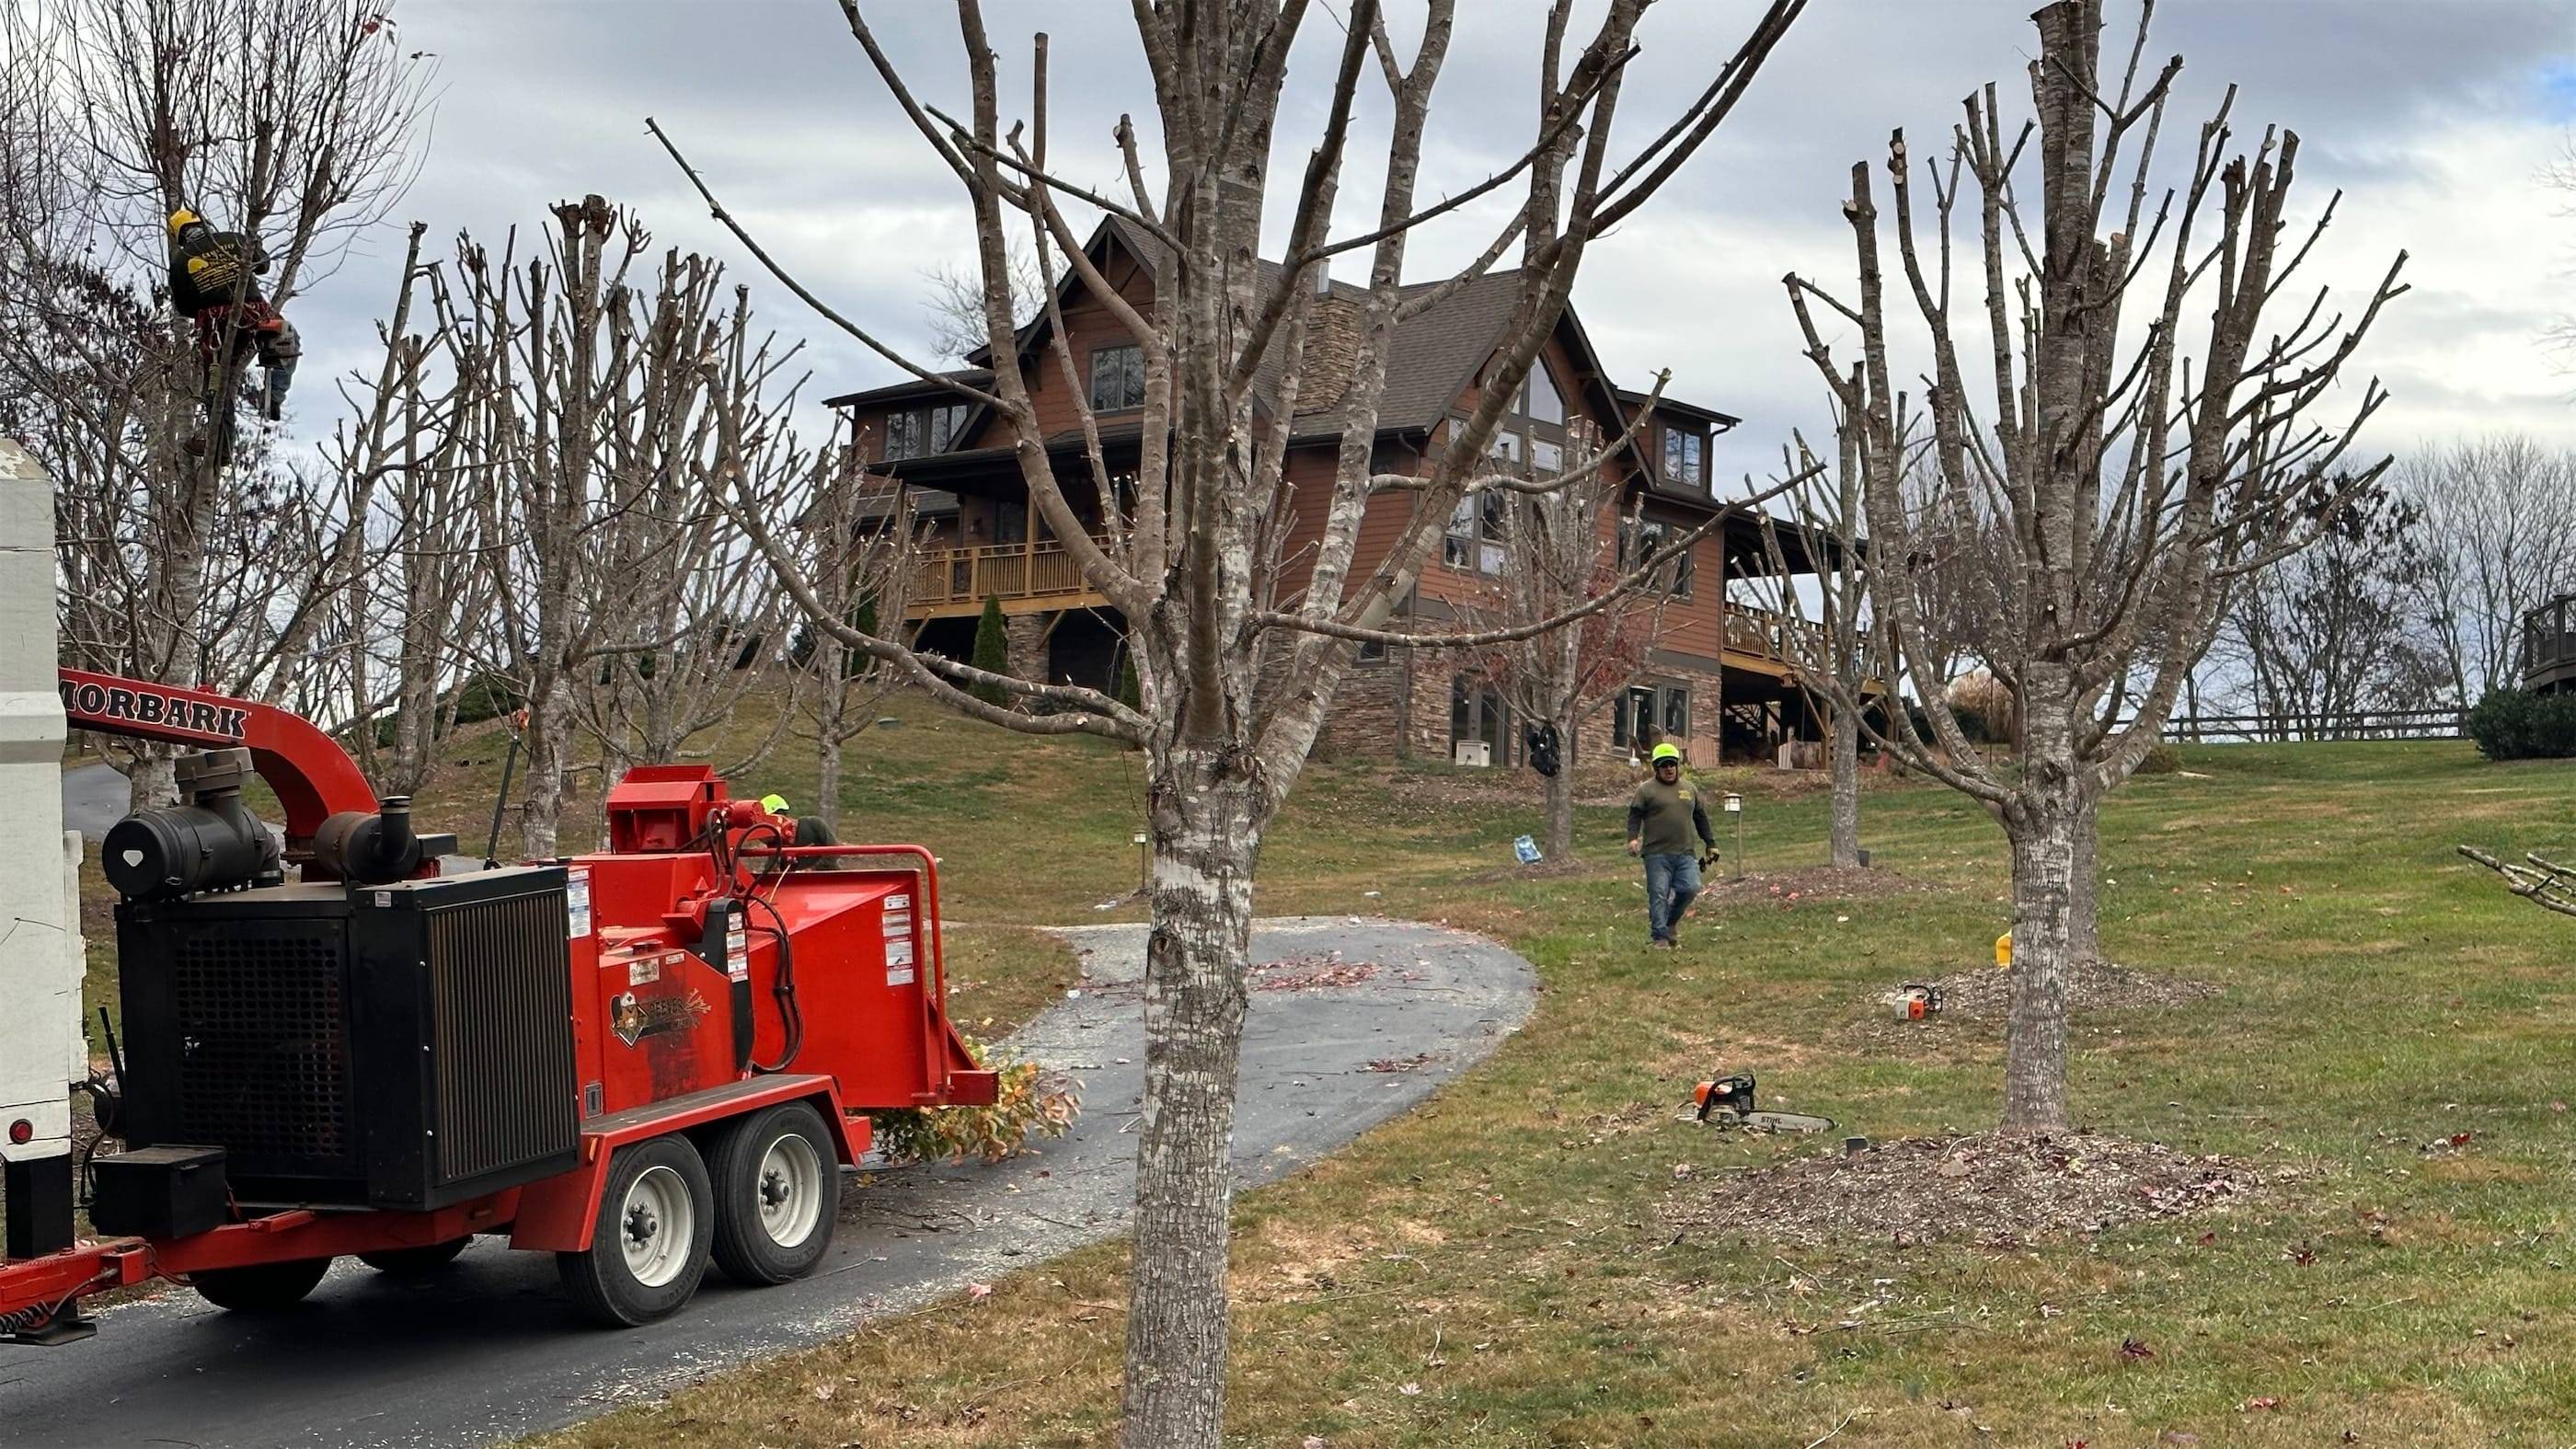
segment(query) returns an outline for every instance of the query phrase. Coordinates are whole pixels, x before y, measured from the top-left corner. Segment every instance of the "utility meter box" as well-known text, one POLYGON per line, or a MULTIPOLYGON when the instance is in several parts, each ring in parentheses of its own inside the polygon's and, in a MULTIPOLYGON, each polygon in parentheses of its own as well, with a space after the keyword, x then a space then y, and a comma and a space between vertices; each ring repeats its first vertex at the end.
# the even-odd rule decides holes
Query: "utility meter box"
POLYGON ((0 1158, 9 1195, 8 1255, 51 1250, 52 1219, 69 1231, 70 1083, 87 1073, 81 1014, 83 955, 76 903, 80 841, 61 829, 61 775, 67 725, 58 696, 53 508, 51 480, 22 448, 0 437, 0 820, 9 823, 0 833, 0 1158))

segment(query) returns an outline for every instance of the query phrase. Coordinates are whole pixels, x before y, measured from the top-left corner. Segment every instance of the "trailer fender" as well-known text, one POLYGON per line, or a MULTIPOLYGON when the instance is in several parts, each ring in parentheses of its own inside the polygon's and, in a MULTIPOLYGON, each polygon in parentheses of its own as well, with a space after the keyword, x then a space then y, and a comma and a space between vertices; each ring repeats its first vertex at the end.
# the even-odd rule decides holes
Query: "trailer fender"
POLYGON ((515 1249, 570 1252, 589 1249, 612 1154, 619 1146, 675 1132, 691 1132, 782 1102, 810 1099, 832 1127, 840 1162, 854 1165, 870 1146, 869 1122, 863 1113, 854 1118, 843 1110, 831 1077, 808 1074, 765 1075, 595 1118, 582 1126, 580 1164, 566 1172, 523 1187, 509 1245, 515 1249))

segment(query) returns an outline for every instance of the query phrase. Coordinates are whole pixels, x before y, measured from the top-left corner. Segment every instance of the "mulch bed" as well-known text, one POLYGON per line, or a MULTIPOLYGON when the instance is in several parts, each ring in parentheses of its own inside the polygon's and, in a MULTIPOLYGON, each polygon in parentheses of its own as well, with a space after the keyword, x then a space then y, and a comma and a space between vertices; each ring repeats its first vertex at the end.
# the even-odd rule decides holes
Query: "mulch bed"
POLYGON ((2041 1238, 2090 1234, 2127 1223, 2225 1211, 2298 1174, 2107 1135, 2017 1136, 1983 1134, 1890 1141, 1847 1156, 1840 1148, 1708 1178, 1686 1178, 1665 1204, 1666 1223, 1688 1236, 1732 1236, 1796 1246, 1858 1241, 1901 1247, 1936 1241, 2013 1248, 2041 1238))
MULTIPOLYGON (((1873 1001, 1857 1027, 1858 1034, 1874 1043, 1899 1045, 1968 1032, 1989 1036, 2003 1026, 2010 1008, 2010 972, 2005 968, 1985 968, 1929 979, 1942 992, 1938 1013, 1918 1021, 1897 1020, 1891 1009, 1902 987, 1896 982, 1873 1001)), ((2213 982, 2149 973, 2106 961, 2077 964, 2069 973, 2069 1009, 2081 1013, 2168 1009, 2192 1004, 2215 996, 2223 989, 2213 982)))

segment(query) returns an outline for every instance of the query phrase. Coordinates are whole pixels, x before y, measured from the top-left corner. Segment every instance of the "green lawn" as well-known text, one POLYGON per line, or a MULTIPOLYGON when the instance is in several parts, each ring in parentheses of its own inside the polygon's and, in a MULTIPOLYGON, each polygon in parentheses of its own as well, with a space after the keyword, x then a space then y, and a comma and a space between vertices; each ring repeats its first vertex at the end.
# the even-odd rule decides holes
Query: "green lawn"
MULTIPOLYGON (((2304 1171, 2258 1206, 2010 1251, 1865 1242, 1794 1252, 1726 1233, 1676 1239, 1660 1210, 1714 1174, 1824 1145, 1724 1137, 1668 1120, 1692 1079, 1734 1068, 1877 1139, 1987 1126, 1996 1108, 2000 1055, 1992 1036, 1950 1029, 1888 1046, 1874 994, 1903 979, 1973 967, 2007 919, 1999 832, 1978 810, 1937 787, 1893 783, 1866 796, 1863 829, 1880 865, 1936 889, 1708 911, 1678 957, 1646 952, 1611 808, 1586 809, 1594 870, 1536 882, 1511 878, 1507 841, 1535 822, 1530 779, 1318 765, 1266 847, 1261 911, 1385 911, 1490 931, 1539 964, 1544 994, 1530 1027, 1432 1104, 1316 1168, 1244 1198, 1238 1220, 1234 1434, 1247 1445, 1788 1444, 1945 1444, 2366 1443, 2559 1444, 2576 1416, 2576 1249, 2567 1239, 2576 926, 2514 900, 2451 849, 2469 839, 2512 853, 2570 844, 2576 767, 2484 764, 2463 744, 2188 749, 2185 774, 2136 780, 2105 814, 2103 937, 2122 964, 2219 983, 2220 995, 2183 1007, 2080 1018, 2074 1088, 2089 1127, 2304 1171), (2470 1143, 2436 1159, 2419 1146, 2464 1131, 2470 1143)), ((1093 1444, 1114 1425, 1124 1246, 1108 1244, 1008 1278, 982 1303, 951 1302, 555 1437, 562 1444, 1093 1444)), ((853 782, 853 805, 946 854, 952 911, 978 920, 1077 921, 1132 882, 1132 762, 1083 742, 1010 740, 953 720, 878 735, 895 790, 853 782)), ((1746 851, 1756 871, 1821 860, 1822 797, 1751 794, 1746 851)))
MULTIPOLYGON (((1428 1106, 1309 1171, 1244 1198, 1238 1219, 1234 1433, 1246 1445, 1806 1444, 1842 1424, 1835 1445, 2256 1443, 2558 1444, 2576 1413, 2576 1245, 2568 1243, 2576 925, 2512 899, 2451 847, 2564 850, 2576 841, 2576 765, 2489 765, 2457 743, 2186 749, 2186 775, 2135 780, 2105 814, 2103 938, 2121 963, 2223 986, 2191 1006, 2080 1018, 2075 1093, 2089 1127, 2304 1170, 2304 1179, 2235 1214, 2005 1250, 1866 1242, 1792 1252, 1726 1233, 1675 1239, 1662 1209, 1717 1173, 1824 1145, 1724 1137, 1668 1120, 1692 1079, 1735 1068, 1875 1139, 1988 1125, 2000 1078, 1992 1036, 1950 1029, 1888 1044, 1875 993, 1901 980, 1974 967, 2006 920, 2001 836, 1980 811, 1935 786, 1888 782, 1864 798, 1864 834, 1880 865, 1932 889, 1707 910, 1677 957, 1640 949, 1639 896, 1607 804, 1583 813, 1591 870, 1535 880, 1511 872, 1508 841, 1537 823, 1531 777, 1317 764, 1266 845, 1259 910, 1407 915, 1491 932, 1538 964, 1544 991, 1530 1027, 1428 1106), (2423 1142, 2472 1132, 2458 1153, 2427 1158, 2423 1142)), ((1074 1445, 1106 1442, 1115 1419, 1124 1247, 1111 1243, 1003 1279, 983 1302, 952 1301, 555 1437, 567 1445, 1074 1445)), ((919 840, 939 852, 950 917, 992 927, 1134 918, 1138 761, 1091 741, 1022 739, 906 704, 858 746, 844 801, 846 837, 919 840)), ((960 1013, 997 1030, 1052 996, 1062 956, 1032 932, 960 933, 956 973, 1001 993, 960 1013)), ((1748 793, 1747 856, 1757 872, 1819 862, 1825 803, 1766 772, 1732 777, 1748 793)), ((424 821, 480 837, 499 751, 473 742, 424 799, 424 821)), ((811 762, 786 751, 742 783, 809 799, 811 762)))

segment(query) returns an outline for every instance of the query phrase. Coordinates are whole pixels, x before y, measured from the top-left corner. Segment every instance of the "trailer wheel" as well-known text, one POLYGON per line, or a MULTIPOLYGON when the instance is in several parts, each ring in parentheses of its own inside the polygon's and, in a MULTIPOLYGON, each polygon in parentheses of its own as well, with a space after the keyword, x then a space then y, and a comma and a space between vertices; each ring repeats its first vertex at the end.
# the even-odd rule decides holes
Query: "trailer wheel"
POLYGON ((558 1254, 558 1269, 568 1291, 585 1314, 608 1326, 636 1326, 663 1318, 684 1305, 697 1289, 708 1263, 714 1224, 709 1176, 697 1149, 683 1136, 667 1135, 621 1147, 613 1154, 590 1249, 558 1254))
POLYGON ((191 1286, 207 1301, 226 1310, 250 1313, 271 1313, 286 1310, 303 1300, 327 1273, 332 1260, 328 1257, 250 1265, 232 1268, 199 1270, 188 1275, 191 1286))
POLYGON ((461 1254, 471 1241, 469 1236, 438 1244, 363 1252, 357 1255, 363 1264, 396 1279, 418 1281, 432 1277, 461 1254))
POLYGON ((717 1140, 710 1163, 717 1204, 713 1258, 733 1280, 749 1285, 776 1285, 807 1274, 827 1252, 836 1226, 840 1184, 838 1157, 821 1115, 807 1102, 783 1103, 730 1124, 717 1140))

